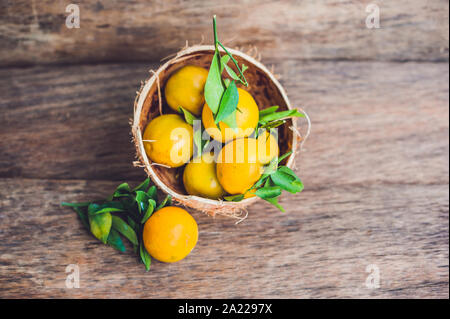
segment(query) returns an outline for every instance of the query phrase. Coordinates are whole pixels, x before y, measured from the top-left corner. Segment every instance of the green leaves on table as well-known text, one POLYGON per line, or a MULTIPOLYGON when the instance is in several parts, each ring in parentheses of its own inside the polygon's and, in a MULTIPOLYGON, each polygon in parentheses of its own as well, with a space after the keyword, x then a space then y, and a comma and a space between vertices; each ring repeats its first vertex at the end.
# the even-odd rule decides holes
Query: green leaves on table
POLYGON ((232 128, 236 128, 236 110, 239 97, 235 81, 237 81, 248 87, 248 83, 243 73, 247 68, 243 63, 241 68, 227 48, 218 40, 216 21, 216 16, 213 16, 213 22, 214 41, 215 51, 211 63, 207 79, 205 84, 204 93, 205 100, 212 112, 214 117, 215 123, 222 121, 232 128), (232 61, 239 73, 239 75, 227 65, 230 60, 232 61), (227 73, 232 80, 222 78, 222 74, 225 69, 227 73), (219 51, 219 45, 227 54, 222 57, 219 51))
POLYGON ((134 245, 138 245, 138 242, 136 233, 133 228, 129 225, 121 218, 117 216, 113 215, 112 218, 112 228, 114 229, 125 237, 134 245))
POLYGON ((168 194, 162 201, 158 201, 157 194, 157 190, 155 185, 150 185, 150 180, 147 178, 144 182, 132 189, 127 183, 120 184, 111 195, 107 197, 104 201, 94 202, 72 203, 62 202, 61 206, 71 207, 78 215, 84 226, 98 239, 103 243, 109 245, 122 252, 126 250, 123 239, 125 239, 129 241, 145 266, 148 271, 150 268, 151 258, 142 243, 142 233, 145 222, 150 218, 153 213, 167 205, 171 205, 171 198, 168 194))
POLYGON ((141 220, 141 224, 144 224, 153 213, 155 211, 156 201, 150 198, 149 200, 148 198, 148 205, 145 211, 144 215, 141 220))
MULTIPOLYGON (((284 208, 278 203, 278 199, 284 190, 294 194, 301 192, 304 188, 303 184, 301 181, 291 169, 286 166, 279 166, 280 162, 293 153, 291 151, 278 158, 275 157, 269 164, 264 167, 264 172, 256 183, 247 191, 267 201, 277 207, 280 211, 285 212, 284 208)), ((228 201, 238 202, 244 199, 244 195, 241 194, 223 197, 228 201)))
POLYGON ((88 209, 89 216, 90 215, 95 215, 110 212, 120 212, 124 210, 122 203, 118 202, 108 201, 106 203, 100 204, 93 203, 89 204, 88 209))
POLYGON ((115 229, 111 229, 107 240, 107 244, 122 252, 125 252, 126 250, 126 249, 123 243, 122 239, 119 234, 115 229))
POLYGON ((88 214, 90 228, 92 233, 95 237, 101 241, 106 244, 111 227, 112 223, 112 217, 110 213, 108 212, 104 212, 106 213, 102 213, 93 215, 89 213, 88 214))
POLYGON ((139 253, 141 260, 145 266, 147 272, 148 271, 150 270, 151 261, 151 258, 145 247, 143 243, 141 242, 140 246, 139 253))

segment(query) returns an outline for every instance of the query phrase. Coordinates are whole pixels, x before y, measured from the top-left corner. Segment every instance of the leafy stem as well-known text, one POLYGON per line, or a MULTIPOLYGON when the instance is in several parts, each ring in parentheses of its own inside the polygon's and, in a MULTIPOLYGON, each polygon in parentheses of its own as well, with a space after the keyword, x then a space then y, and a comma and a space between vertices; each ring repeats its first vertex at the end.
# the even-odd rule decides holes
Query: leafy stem
POLYGON ((218 43, 223 49, 231 59, 234 64, 238 70, 240 74, 240 78, 239 79, 241 83, 247 87, 248 87, 248 83, 243 73, 243 72, 239 66, 238 63, 232 55, 220 41, 217 41, 218 43))
POLYGON ((218 47, 218 37, 217 32, 216 19, 216 15, 214 15, 213 18, 213 24, 214 40, 215 50, 217 54, 219 52, 218 47))
POLYGON ((216 16, 213 16, 213 22, 214 44, 215 49, 209 70, 204 90, 204 95, 206 103, 213 113, 215 122, 223 121, 232 128, 236 128, 236 112, 239 96, 234 81, 238 81, 248 87, 248 83, 243 73, 247 67, 243 63, 241 69, 232 55, 218 39, 217 30, 216 16), (230 67, 227 64, 231 58, 239 73, 239 75, 230 67), (219 51, 219 45, 227 53, 222 57, 219 51), (225 69, 231 79, 225 78, 221 75, 225 69))
POLYGON ((83 224, 96 238, 122 252, 126 250, 122 240, 124 238, 128 240, 133 246, 135 252, 139 255, 141 260, 144 264, 147 271, 150 269, 151 259, 142 242, 142 236, 144 224, 151 216, 155 212, 163 207, 171 204, 171 199, 170 195, 158 203, 157 191, 154 185, 150 186, 150 181, 148 178, 142 183, 132 190, 127 183, 120 184, 112 194, 105 200, 97 202, 73 203, 61 203, 62 206, 71 207, 78 215, 83 224))

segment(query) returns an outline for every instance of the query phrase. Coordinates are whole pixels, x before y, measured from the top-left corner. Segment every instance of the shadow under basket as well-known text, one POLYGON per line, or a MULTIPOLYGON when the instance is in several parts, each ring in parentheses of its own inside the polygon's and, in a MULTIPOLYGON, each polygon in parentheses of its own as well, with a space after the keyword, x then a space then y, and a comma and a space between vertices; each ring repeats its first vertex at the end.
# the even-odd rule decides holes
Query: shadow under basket
MULTIPOLYGON (((219 214, 237 218, 245 218, 247 213, 246 207, 260 199, 256 197, 245 199, 239 202, 230 202, 219 200, 213 200, 187 194, 183 186, 182 177, 184 167, 178 168, 167 168, 151 162, 145 152, 142 136, 146 126, 152 119, 162 114, 175 113, 168 106, 163 96, 165 83, 174 72, 186 65, 196 65, 208 69, 214 53, 214 46, 201 45, 184 48, 176 56, 169 60, 156 71, 150 71, 152 75, 141 87, 135 100, 134 109, 134 117, 132 123, 132 133, 138 159, 133 164, 139 167, 143 167, 156 186, 166 193, 171 195, 174 202, 206 213, 212 216, 219 214)), ((245 72, 245 76, 249 84, 245 89, 251 93, 260 109, 264 109, 275 105, 279 105, 279 111, 291 109, 290 103, 284 90, 273 74, 263 65, 254 58, 237 50, 229 49, 230 52, 240 65, 244 64, 249 67, 245 72)), ((292 150, 292 154, 281 163, 292 168, 300 134, 298 133, 296 121, 289 118, 282 126, 278 127, 280 155, 292 150)), ((232 63, 228 64, 233 67, 232 63)))

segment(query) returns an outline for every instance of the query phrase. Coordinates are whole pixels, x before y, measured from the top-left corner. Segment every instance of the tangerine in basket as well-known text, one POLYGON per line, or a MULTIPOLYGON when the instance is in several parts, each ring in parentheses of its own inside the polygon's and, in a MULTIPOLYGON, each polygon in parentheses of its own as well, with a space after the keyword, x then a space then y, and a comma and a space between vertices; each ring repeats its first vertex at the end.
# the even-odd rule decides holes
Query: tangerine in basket
POLYGON ((200 158, 192 161, 186 165, 183 175, 183 183, 188 194, 213 199, 220 199, 225 193, 216 176, 216 165, 213 153, 204 153, 200 158))
POLYGON ((278 142, 274 135, 268 131, 264 131, 263 133, 259 135, 257 139, 258 141, 258 159, 261 164, 268 164, 273 158, 278 157, 279 153, 279 149, 278 142))
POLYGON ((202 116, 203 125, 208 134, 214 139, 224 143, 236 138, 241 138, 249 136, 254 132, 259 120, 259 111, 258 106, 250 93, 241 88, 237 88, 239 96, 236 112, 236 118, 237 130, 235 131, 226 124, 219 121, 220 131, 214 120, 213 114, 207 104, 203 107, 202 116))
POLYGON ((153 162, 173 167, 180 167, 189 161, 193 153, 193 128, 183 120, 181 116, 174 114, 169 114, 156 117, 146 127, 143 137, 144 147, 147 155, 153 162))
POLYGON ((204 102, 204 87, 208 75, 208 71, 202 67, 191 65, 187 65, 175 72, 169 79, 165 87, 165 97, 168 105, 178 113, 180 105, 192 113, 198 116, 200 115, 204 102))
POLYGON ((172 206, 166 206, 153 214, 145 223, 143 231, 143 243, 148 253, 154 258, 162 262, 171 263, 184 259, 193 249, 196 245, 198 238, 198 227, 194 218, 185 210, 181 208, 172 206))
POLYGON ((263 165, 258 161, 257 140, 253 138, 244 138, 240 139, 236 139, 229 142, 222 148, 218 156, 217 169, 217 176, 219 181, 222 186, 228 193, 233 195, 238 194, 243 194, 254 185, 261 176, 263 169, 263 165))

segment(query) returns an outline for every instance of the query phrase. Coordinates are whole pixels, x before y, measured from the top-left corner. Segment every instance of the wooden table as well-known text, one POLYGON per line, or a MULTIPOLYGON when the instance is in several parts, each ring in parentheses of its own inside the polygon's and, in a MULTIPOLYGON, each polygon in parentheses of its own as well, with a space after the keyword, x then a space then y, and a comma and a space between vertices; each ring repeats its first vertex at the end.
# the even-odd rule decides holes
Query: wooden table
MULTIPOLYGON (((223 217, 211 218, 199 212, 192 212, 199 225, 199 242, 188 258, 173 265, 154 261, 148 274, 130 250, 122 254, 101 244, 85 231, 73 211, 60 207, 61 201, 87 201, 105 197, 123 180, 135 185, 145 178, 144 170, 132 167, 134 153, 128 121, 132 114, 132 103, 139 84, 159 62, 129 62, 142 59, 142 48, 130 49, 129 61, 119 53, 98 63, 91 63, 85 50, 75 53, 77 64, 60 64, 69 58, 52 50, 44 59, 36 60, 50 48, 31 46, 27 54, 19 45, 13 49, 0 48, 0 55, 9 59, 0 72, 0 298, 40 297, 51 298, 91 297, 110 298, 347 298, 449 298, 449 86, 448 37, 443 40, 432 31, 428 37, 415 38, 424 24, 443 11, 425 10, 403 15, 401 6, 386 4, 386 19, 375 40, 376 54, 364 47, 364 41, 355 33, 342 34, 330 26, 335 19, 330 1, 319 5, 325 26, 318 26, 308 19, 307 11, 316 12, 314 4, 302 2, 251 3, 245 10, 263 12, 272 8, 286 15, 295 9, 302 19, 296 22, 292 13, 290 22, 309 26, 300 31, 300 41, 284 45, 268 42, 278 30, 274 24, 270 34, 261 30, 255 37, 265 64, 274 65, 293 105, 303 106, 312 118, 312 133, 297 161, 296 171, 307 187, 300 195, 283 195, 281 203, 288 211, 283 213, 260 201, 250 208, 248 218, 242 223, 223 217), (80 289, 65 288, 66 266, 77 263, 80 270, 80 289), (368 268, 379 270, 380 288, 367 288, 368 268), (318 37, 317 28, 333 29, 339 37, 318 37), (275 52, 272 45, 280 45, 280 53, 275 52), (302 51, 294 50, 297 43, 302 45, 302 51), (397 35, 404 28, 411 31, 397 35), (313 43, 308 51, 307 42, 313 43)), ((121 40, 144 35, 128 30, 141 21, 138 16, 116 36, 121 40)), ((182 46, 186 34, 181 34, 160 52, 151 54, 150 61, 176 46, 182 46)), ((174 26, 194 7, 194 3, 182 8, 167 22, 174 26)), ((253 40, 250 22, 235 28, 250 44, 253 40)), ((48 22, 29 34, 69 31, 49 30, 48 22)), ((296 32, 289 22, 279 22, 279 30, 296 32)), ((108 38, 93 49, 100 53, 113 40, 108 38)), ((448 23, 448 1, 437 4, 447 9, 446 22, 434 26, 438 29, 448 23)), ((223 16, 223 26, 232 25, 235 18, 223 16)), ((209 17, 213 7, 203 7, 203 16, 209 17)), ((149 23, 161 32, 159 18, 149 23)), ((24 12, 9 10, 11 20, 24 12)), ((60 38, 48 37, 49 46, 60 38)), ((8 33, 9 44, 17 33, 8 33)), ((202 28, 194 24, 197 19, 192 18, 194 31, 202 28)), ((109 28, 104 21, 98 32, 109 28)), ((255 19, 256 26, 263 22, 260 17, 255 19)), ((138 10, 136 2, 128 10, 138 10)), ((33 13, 33 17, 44 19, 42 15, 33 13)), ((95 7, 84 10, 92 14, 95 7)))

